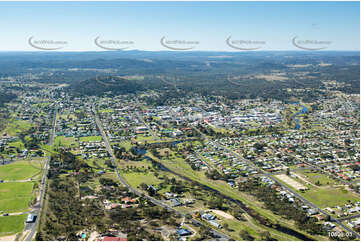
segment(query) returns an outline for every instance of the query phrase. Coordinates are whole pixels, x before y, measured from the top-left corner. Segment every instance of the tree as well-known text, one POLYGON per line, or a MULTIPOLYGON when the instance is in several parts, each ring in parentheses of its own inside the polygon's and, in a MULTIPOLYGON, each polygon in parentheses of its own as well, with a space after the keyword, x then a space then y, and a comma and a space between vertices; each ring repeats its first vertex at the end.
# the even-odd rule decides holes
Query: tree
POLYGON ((286 173, 287 176, 291 175, 290 174, 290 168, 287 168, 286 173))
POLYGON ((255 239, 250 235, 248 231, 243 229, 243 230, 240 231, 239 235, 243 240, 252 241, 255 239))
POLYGON ((262 240, 264 240, 268 241, 272 240, 272 239, 271 235, 269 231, 262 231, 260 234, 262 240))

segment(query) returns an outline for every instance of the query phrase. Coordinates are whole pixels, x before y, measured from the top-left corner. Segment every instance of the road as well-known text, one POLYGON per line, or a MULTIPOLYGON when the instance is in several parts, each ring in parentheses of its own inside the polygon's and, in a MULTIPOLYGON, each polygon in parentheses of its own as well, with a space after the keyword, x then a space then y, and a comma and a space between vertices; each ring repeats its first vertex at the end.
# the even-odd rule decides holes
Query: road
MULTIPOLYGON (((48 167, 49 169, 49 163, 51 158, 51 154, 49 154, 46 161, 43 174, 42 181, 40 188, 40 202, 36 203, 32 212, 36 218, 35 222, 33 223, 27 223, 26 226, 25 230, 30 230, 30 233, 26 236, 25 241, 31 241, 33 238, 36 232, 37 227, 39 223, 40 218, 39 220, 41 210, 43 205, 44 195, 44 191, 46 186, 48 167)), ((50 147, 53 143, 54 136, 55 132, 56 120, 57 110, 58 112, 57 106, 56 106, 53 119, 52 128, 49 139, 49 145, 50 147)))
MULTIPOLYGON (((104 132, 102 124, 98 116, 94 106, 93 107, 93 112, 95 119, 97 125, 102 136, 107 150, 111 157, 111 161, 114 167, 117 174, 118 178, 122 184, 124 186, 130 191, 139 196, 142 196, 147 199, 154 204, 167 209, 168 210, 180 215, 185 218, 186 214, 183 213, 177 210, 176 210, 168 205, 161 202, 131 187, 120 174, 119 171, 116 161, 116 158, 112 149, 110 145, 107 137, 104 132)), ((225 240, 229 240, 231 238, 229 236, 218 231, 213 229, 211 229, 212 233, 220 240, 225 241, 225 240)), ((192 219, 189 220, 194 224, 199 226, 204 224, 192 218, 192 219)))
POLYGON ((154 133, 150 126, 146 123, 141 115, 136 111, 135 113, 137 117, 148 129, 151 134, 155 140, 159 140, 160 138, 154 134, 154 133))
POLYGON ((349 217, 340 218, 337 220, 341 221, 352 220, 350 219, 360 218, 360 214, 356 214, 358 215, 349 216, 349 217))

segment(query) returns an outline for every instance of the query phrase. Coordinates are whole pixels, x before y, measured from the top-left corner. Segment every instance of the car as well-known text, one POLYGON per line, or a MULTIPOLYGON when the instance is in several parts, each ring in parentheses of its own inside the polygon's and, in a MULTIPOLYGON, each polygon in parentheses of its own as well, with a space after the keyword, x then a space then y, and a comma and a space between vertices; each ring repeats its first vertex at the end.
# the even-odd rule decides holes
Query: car
POLYGON ((7 213, 3 214, 3 216, 10 216, 8 215, 10 214, 7 213))

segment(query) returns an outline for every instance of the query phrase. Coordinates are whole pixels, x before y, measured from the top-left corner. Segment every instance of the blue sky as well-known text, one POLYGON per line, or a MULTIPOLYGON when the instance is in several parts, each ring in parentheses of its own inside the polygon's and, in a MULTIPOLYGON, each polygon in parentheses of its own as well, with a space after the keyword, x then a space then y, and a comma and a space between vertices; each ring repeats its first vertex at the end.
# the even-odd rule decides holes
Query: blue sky
POLYGON ((327 50, 359 50, 360 42, 360 7, 359 2, 0 2, 0 37, 0 50, 34 50, 28 43, 29 37, 34 35, 34 39, 41 40, 67 41, 67 45, 61 50, 66 51, 91 51, 102 50, 94 44, 94 40, 98 35, 104 40, 134 41, 130 49, 151 50, 168 50, 160 44, 160 39, 164 36, 170 40, 199 41, 194 50, 235 51, 226 44, 225 40, 230 36, 235 40, 263 41, 262 50, 297 50, 290 40, 297 35, 298 39, 308 40, 331 41, 327 46, 327 50))

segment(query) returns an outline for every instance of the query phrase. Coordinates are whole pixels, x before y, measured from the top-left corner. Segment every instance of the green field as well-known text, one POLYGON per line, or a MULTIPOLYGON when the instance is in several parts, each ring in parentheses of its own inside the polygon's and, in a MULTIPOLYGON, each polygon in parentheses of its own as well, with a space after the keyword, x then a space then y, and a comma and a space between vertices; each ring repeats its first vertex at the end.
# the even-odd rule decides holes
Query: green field
POLYGON ((327 175, 319 173, 303 171, 301 172, 300 172, 307 180, 313 184, 317 184, 316 183, 318 180, 320 182, 320 186, 329 185, 333 185, 337 183, 332 179, 327 176, 327 175))
POLYGON ((12 142, 8 143, 8 146, 11 147, 15 147, 21 149, 19 150, 23 150, 25 148, 23 142, 20 140, 19 140, 12 142))
POLYGON ((360 201, 359 197, 349 191, 334 187, 328 188, 317 188, 311 187, 311 189, 301 194, 304 197, 322 208, 329 207, 330 207, 347 204, 349 200, 353 202, 360 201))
POLYGON ((20 232, 24 229, 24 223, 27 215, 25 214, 21 214, 23 215, 18 215, 3 217, 2 215, 0 218, 0 236, 4 236, 14 234, 20 232))
POLYGON ((142 183, 145 183, 149 185, 157 185, 163 181, 154 176, 154 174, 150 172, 146 173, 140 172, 132 172, 126 173, 124 172, 120 174, 125 178, 132 187, 140 187, 138 186, 142 183))
MULTIPOLYGON (((341 206, 347 204, 349 200, 352 202, 360 201, 359 196, 349 191, 348 191, 341 187, 337 187, 329 185, 330 186, 316 186, 307 184, 303 181, 299 179, 295 180, 300 183, 309 188, 309 190, 302 192, 299 191, 298 193, 316 205, 322 208, 329 207, 333 207, 339 205, 341 206)), ((288 184, 286 185, 293 188, 293 190, 297 191, 297 189, 288 184)), ((318 173, 314 173, 317 174, 317 178, 320 178, 318 173)), ((283 182, 275 177, 274 177, 281 182, 283 182)))
POLYGON ((16 161, 10 164, 0 166, 0 179, 3 180, 22 180, 31 178, 33 176, 39 172, 39 169, 31 165, 30 165, 29 161, 25 160, 21 160, 23 161, 16 161))
POLYGON ((1 135, 5 134, 5 133, 9 136, 16 136, 20 133, 30 129, 32 126, 32 124, 30 122, 22 120, 12 120, 5 129, 2 133, 1 135))
POLYGON ((6 213, 27 211, 32 197, 33 182, 16 182, 12 183, 0 183, 0 211, 7 212, 6 213))
POLYGON ((84 142, 95 141, 101 141, 102 139, 102 137, 100 136, 88 136, 84 137, 80 137, 79 140, 80 141, 84 142))
POLYGON ((103 112, 107 113, 114 112, 114 110, 109 108, 107 109, 103 109, 99 110, 100 113, 103 112))
POLYGON ((77 141, 76 143, 74 137, 57 136, 54 141, 54 145, 57 146, 61 146, 70 147, 72 143, 73 144, 77 144, 77 141))

